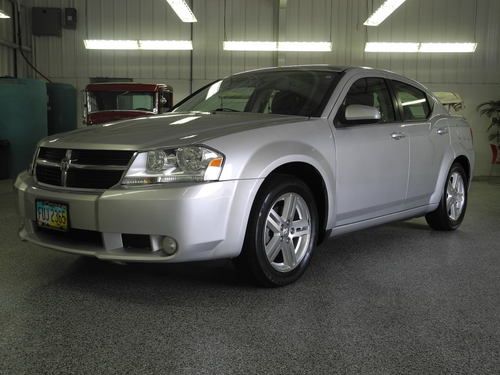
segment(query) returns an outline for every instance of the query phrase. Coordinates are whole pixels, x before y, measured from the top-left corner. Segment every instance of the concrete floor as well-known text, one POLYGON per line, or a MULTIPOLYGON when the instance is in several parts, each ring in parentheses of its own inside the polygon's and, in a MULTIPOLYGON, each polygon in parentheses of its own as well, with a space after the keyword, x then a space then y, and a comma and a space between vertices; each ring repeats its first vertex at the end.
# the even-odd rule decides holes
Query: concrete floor
POLYGON ((16 235, 18 221, 15 209, 15 198, 7 181, 0 184, 0 374, 110 373, 123 374, 326 374, 340 373, 389 374, 499 374, 500 364, 500 185, 482 181, 473 183, 468 213, 461 228, 455 234, 431 231, 422 219, 382 226, 331 240, 319 248, 308 271, 297 284, 279 289, 259 289, 242 279, 228 262, 182 265, 117 265, 60 253, 20 242, 16 235))

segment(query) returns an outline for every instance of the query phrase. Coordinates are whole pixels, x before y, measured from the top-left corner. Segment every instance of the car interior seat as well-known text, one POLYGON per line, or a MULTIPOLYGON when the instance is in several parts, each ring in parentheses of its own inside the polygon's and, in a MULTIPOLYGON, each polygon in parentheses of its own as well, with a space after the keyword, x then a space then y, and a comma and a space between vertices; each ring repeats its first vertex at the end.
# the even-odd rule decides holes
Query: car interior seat
POLYGON ((288 91, 281 91, 274 96, 271 106, 271 113, 275 114, 290 115, 302 115, 304 106, 307 100, 306 98, 294 92, 288 91))

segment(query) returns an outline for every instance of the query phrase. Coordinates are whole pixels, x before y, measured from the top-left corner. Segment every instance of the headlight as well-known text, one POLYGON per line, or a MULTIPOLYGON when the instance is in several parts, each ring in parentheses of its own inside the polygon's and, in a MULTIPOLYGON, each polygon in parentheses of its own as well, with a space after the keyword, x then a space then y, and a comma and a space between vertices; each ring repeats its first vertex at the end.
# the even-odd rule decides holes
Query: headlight
POLYGON ((188 146, 175 149, 157 150, 139 153, 130 167, 122 181, 122 184, 129 185, 137 185, 176 182, 191 182, 214 181, 219 179, 224 160, 224 156, 216 151, 204 147, 196 146, 188 146))

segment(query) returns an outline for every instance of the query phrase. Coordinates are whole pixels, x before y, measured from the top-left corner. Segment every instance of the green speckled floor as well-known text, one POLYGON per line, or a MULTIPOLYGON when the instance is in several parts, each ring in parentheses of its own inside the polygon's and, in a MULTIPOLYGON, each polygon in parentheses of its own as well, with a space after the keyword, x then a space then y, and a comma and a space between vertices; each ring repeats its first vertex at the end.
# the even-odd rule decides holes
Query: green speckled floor
POLYGON ((498 374, 500 367, 500 185, 483 181, 473 183, 468 214, 462 227, 455 234, 430 231, 422 219, 382 226, 331 240, 319 248, 308 271, 297 284, 281 289, 258 289, 240 278, 229 262, 182 265, 136 265, 122 266, 50 251, 19 241, 16 235, 18 221, 9 181, 0 181, 0 374, 335 374, 498 374))

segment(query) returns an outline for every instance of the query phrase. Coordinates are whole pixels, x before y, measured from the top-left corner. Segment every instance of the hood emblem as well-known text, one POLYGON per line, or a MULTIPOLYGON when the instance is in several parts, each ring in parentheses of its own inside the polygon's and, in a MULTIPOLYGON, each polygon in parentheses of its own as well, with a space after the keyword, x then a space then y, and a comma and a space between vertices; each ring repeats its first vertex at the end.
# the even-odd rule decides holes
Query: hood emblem
POLYGON ((67 150, 65 156, 61 161, 60 163, 61 177, 61 186, 67 186, 67 179, 68 171, 70 167, 72 161, 71 158, 72 150, 67 150))

